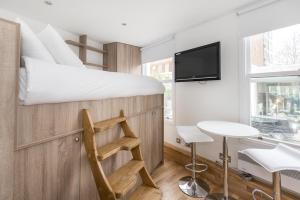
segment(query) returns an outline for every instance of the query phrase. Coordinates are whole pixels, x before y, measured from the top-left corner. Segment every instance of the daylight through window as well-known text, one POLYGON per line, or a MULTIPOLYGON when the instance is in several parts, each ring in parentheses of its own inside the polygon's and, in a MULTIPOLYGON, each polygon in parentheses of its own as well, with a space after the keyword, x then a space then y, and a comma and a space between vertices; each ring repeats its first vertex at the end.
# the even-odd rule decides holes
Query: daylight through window
POLYGON ((299 71, 300 67, 300 25, 288 27, 252 36, 246 39, 247 48, 250 50, 247 55, 249 59, 248 71, 251 82, 250 86, 251 90, 251 124, 267 136, 281 140, 300 141, 300 75, 299 71))
POLYGON ((155 78, 162 82, 165 88, 164 101, 164 109, 165 113, 164 114, 166 119, 172 120, 173 118, 173 107, 172 103, 173 95, 172 87, 173 73, 172 75, 173 69, 173 59, 171 58, 167 58, 169 59, 165 59, 153 62, 150 62, 143 65, 143 75, 150 76, 155 78))

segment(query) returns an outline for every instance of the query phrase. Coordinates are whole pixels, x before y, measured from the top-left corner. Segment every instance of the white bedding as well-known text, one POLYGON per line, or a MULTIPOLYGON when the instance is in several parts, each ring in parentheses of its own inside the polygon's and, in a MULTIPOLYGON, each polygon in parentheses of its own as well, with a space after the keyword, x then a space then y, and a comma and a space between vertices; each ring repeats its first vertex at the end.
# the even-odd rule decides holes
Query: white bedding
POLYGON ((158 81, 150 77, 126 74, 124 73, 109 72, 91 69, 78 68, 76 67, 48 63, 40 60, 24 57, 25 69, 21 67, 20 76, 20 90, 19 97, 22 104, 26 105, 50 103, 70 102, 75 101, 96 100, 108 98, 123 97, 143 95, 161 94, 165 91, 163 85, 158 81))

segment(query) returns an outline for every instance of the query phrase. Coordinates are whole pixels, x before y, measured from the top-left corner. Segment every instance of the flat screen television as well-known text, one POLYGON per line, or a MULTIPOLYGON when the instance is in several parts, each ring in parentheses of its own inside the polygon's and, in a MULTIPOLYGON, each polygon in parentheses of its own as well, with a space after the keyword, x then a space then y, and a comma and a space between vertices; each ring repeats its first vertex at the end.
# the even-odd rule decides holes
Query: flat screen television
POLYGON ((220 42, 216 42, 211 44, 188 50, 176 53, 175 54, 175 82, 199 81, 214 80, 221 80, 220 52, 220 42))

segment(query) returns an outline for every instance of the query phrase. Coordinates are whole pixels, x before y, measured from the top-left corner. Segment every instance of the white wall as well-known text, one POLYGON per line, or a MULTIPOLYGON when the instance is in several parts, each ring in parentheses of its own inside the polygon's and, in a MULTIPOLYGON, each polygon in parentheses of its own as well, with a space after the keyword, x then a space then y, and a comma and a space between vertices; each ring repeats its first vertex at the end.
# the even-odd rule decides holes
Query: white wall
MULTIPOLYGON (((219 41, 221 42, 221 63, 222 67, 221 74, 221 80, 217 81, 197 82, 182 82, 174 84, 175 100, 174 98, 175 108, 175 123, 165 122, 165 142, 169 143, 181 148, 188 150, 183 144, 177 144, 175 139, 179 136, 176 132, 176 125, 193 125, 202 120, 218 120, 239 121, 239 84, 238 61, 238 42, 237 19, 235 14, 232 14, 204 24, 203 24, 176 34, 173 40, 151 48, 146 48, 142 53, 143 61, 148 62, 158 60, 170 56, 168 52, 177 52, 219 41)), ((218 160, 219 154, 222 150, 222 137, 212 136, 215 140, 215 143, 197 144, 197 153, 211 160, 218 160)), ((233 163, 236 167, 236 158, 233 163)), ((231 154, 236 154, 232 152, 231 154)))
MULTIPOLYGON (((221 81, 207 81, 206 83, 190 82, 176 83, 176 125, 194 125, 198 122, 204 120, 218 120, 239 121, 239 104, 238 59, 237 21, 236 16, 232 14, 191 29, 179 33, 175 35, 176 45, 176 52, 200 46, 219 41, 221 42, 221 81)), ((207 144, 198 144, 198 153, 212 160, 217 160, 219 153, 222 149, 222 138, 214 136, 215 142, 207 144)), ((178 136, 172 132, 166 133, 166 138, 170 138, 169 143, 176 144, 174 139, 178 136)))
MULTIPOLYGON (((30 26, 33 31, 37 33, 44 29, 47 24, 47 22, 42 22, 32 19, 30 19, 26 17, 10 11, 2 9, 0 9, 0 17, 6 19, 13 21, 17 18, 19 18, 25 21, 30 26)), ((63 29, 59 27, 54 27, 65 40, 71 40, 78 41, 79 39, 79 35, 85 33, 81 33, 79 34, 70 32, 63 29)), ((95 52, 89 51, 87 53, 87 58, 88 62, 99 64, 103 64, 103 55, 95 52)), ((103 49, 103 44, 97 41, 95 41, 88 39, 88 44, 95 47, 103 49)), ((74 46, 70 46, 73 51, 78 55, 79 53, 79 48, 74 46)), ((102 69, 98 67, 97 68, 88 66, 89 68, 102 69)))

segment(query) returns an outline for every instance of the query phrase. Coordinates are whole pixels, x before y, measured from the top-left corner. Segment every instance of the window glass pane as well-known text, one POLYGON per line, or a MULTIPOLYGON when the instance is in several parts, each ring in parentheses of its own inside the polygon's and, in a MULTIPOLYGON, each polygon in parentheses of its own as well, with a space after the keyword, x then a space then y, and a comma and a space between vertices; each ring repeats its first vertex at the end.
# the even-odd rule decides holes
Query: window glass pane
POLYGON ((300 78, 295 76, 293 77, 283 77, 261 78, 251 79, 251 124, 262 132, 268 135, 277 139, 287 140, 300 141, 300 78))
POLYGON ((164 83, 165 88, 164 101, 164 112, 166 113, 164 113, 166 118, 171 119, 172 119, 173 114, 172 103, 172 82, 167 82, 169 83, 164 83))
POLYGON ((168 58, 170 59, 159 60, 161 61, 152 62, 144 64, 143 69, 143 74, 149 76, 153 77, 161 81, 170 80, 172 80, 172 68, 170 67, 172 63, 172 58, 168 58))
POLYGON ((250 48, 250 72, 253 73, 278 72, 283 71, 294 71, 300 69, 300 24, 272 31, 256 35, 249 37, 250 48))
POLYGON ((173 117, 172 96, 173 98, 172 89, 172 80, 173 76, 172 73, 172 62, 173 64, 172 58, 168 58, 168 59, 161 60, 144 64, 143 65, 143 75, 150 76, 155 78, 162 82, 165 88, 164 101, 164 113, 166 118, 168 119, 172 119, 173 117))

